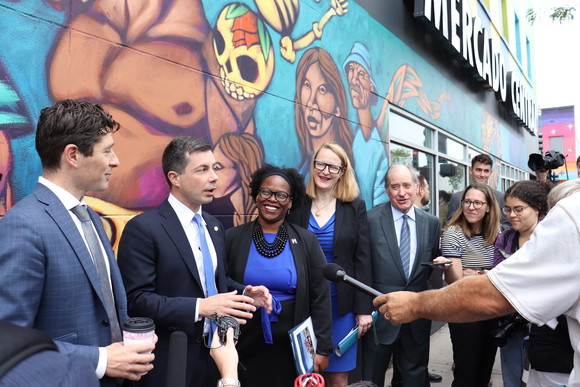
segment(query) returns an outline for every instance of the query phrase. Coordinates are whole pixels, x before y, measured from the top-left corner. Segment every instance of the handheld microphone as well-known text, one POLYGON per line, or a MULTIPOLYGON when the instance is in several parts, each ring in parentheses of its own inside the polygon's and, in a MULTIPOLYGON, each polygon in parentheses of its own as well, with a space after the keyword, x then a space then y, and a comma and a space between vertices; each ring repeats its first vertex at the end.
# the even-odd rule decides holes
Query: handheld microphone
POLYGON ((171 333, 169 341, 166 381, 166 386, 185 387, 186 385, 186 376, 187 354, 187 343, 188 339, 186 333, 182 331, 176 331, 171 333))
POLYGON ((347 275, 345 271, 342 267, 335 263, 328 263, 325 267, 323 271, 324 277, 329 280, 333 282, 337 282, 341 281, 370 296, 375 297, 382 295, 382 293, 351 277, 347 275))

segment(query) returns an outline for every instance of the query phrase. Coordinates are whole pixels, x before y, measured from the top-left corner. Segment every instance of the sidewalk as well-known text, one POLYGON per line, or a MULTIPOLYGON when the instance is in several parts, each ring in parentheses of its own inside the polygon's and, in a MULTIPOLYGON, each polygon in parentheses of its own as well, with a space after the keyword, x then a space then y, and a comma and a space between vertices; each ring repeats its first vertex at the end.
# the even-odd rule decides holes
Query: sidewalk
MULTIPOLYGON (((441 383, 432 383, 432 387, 450 387, 453 379, 453 373, 451 368, 453 360, 451 341, 447 324, 432 334, 430 342, 430 353, 429 372, 441 375, 443 379, 441 383)), ((501 366, 498 349, 492 375, 493 387, 502 387, 503 385, 501 374, 501 366)), ((387 373, 385 387, 389 387, 392 375, 392 369, 390 368, 387 373)))

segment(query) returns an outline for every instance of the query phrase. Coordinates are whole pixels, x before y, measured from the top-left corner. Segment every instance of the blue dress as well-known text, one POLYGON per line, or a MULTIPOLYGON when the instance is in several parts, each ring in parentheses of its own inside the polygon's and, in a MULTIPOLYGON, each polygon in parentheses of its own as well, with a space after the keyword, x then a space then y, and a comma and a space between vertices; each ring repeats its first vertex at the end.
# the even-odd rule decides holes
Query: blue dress
MULTIPOLYGON (((332 305, 332 331, 333 345, 335 349, 338 344, 354 326, 356 323, 355 314, 351 312, 343 315, 338 315, 338 306, 337 287, 336 283, 329 281, 332 305)), ((336 214, 334 214, 325 225, 320 226, 311 212, 310 216, 308 229, 316 234, 320 244, 328 263, 334 263, 334 236, 335 220, 336 214)), ((356 368, 357 345, 353 345, 349 350, 344 353, 339 357, 333 352, 329 359, 329 365, 326 372, 346 372, 356 368)))

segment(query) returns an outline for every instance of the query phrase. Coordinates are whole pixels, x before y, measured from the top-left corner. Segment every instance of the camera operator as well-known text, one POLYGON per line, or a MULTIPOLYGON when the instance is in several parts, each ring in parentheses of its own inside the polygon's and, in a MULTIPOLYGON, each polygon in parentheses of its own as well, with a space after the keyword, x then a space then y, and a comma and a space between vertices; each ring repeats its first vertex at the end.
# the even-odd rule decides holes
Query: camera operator
MULTIPOLYGON (((496 240, 494 250, 494 266, 499 264, 520 248, 529 240, 538 223, 546 214, 548 210, 547 199, 549 189, 545 183, 530 180, 517 182, 505 192, 505 204, 502 210, 507 216, 512 228, 503 231, 496 240)), ((527 338, 527 321, 518 314, 514 313, 500 319, 498 328, 493 334, 500 349, 502 374, 503 382, 505 387, 519 387, 521 383, 525 354, 525 342, 527 338)))
POLYGON ((537 153, 533 153, 529 155, 528 166, 531 170, 535 172, 538 181, 549 183, 551 189, 555 186, 551 172, 554 169, 556 169, 563 165, 565 161, 565 157, 560 153, 556 151, 550 150, 543 156, 537 153))

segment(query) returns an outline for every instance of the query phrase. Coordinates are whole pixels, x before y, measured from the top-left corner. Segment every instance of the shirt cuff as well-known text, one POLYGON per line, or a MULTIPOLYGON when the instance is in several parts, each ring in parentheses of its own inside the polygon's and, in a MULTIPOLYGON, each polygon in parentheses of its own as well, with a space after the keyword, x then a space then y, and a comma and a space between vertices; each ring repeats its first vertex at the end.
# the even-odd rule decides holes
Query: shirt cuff
POLYGON ((107 364, 108 359, 107 354, 107 349, 103 347, 99 347, 99 358, 96 370, 96 375, 98 379, 101 379, 105 375, 107 364))
POLYGON ((197 298, 196 300, 196 304, 194 314, 194 321, 197 322, 201 320, 202 319, 199 315, 199 306, 200 298, 197 298))

